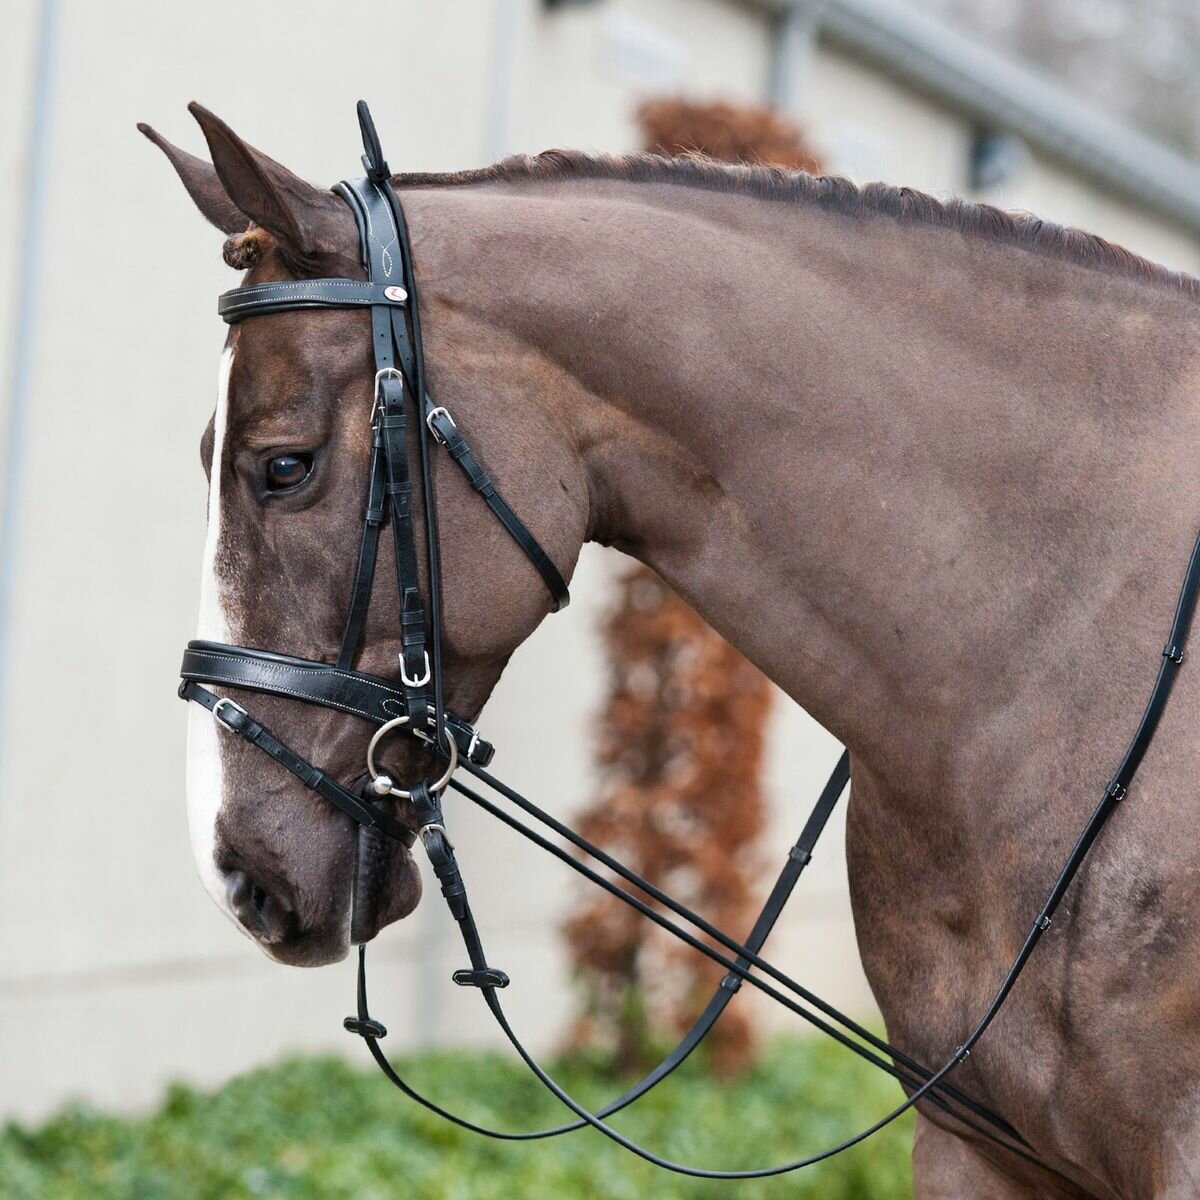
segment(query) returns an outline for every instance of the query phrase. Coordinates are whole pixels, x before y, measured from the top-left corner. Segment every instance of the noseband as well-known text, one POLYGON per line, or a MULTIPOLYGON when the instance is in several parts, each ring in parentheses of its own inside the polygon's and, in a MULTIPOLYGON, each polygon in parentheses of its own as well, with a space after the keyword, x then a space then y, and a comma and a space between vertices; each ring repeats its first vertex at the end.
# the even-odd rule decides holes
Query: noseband
POLYGON ((363 1038, 386 1076, 410 1098, 457 1125, 491 1138, 526 1142, 590 1126, 650 1163, 687 1175, 723 1180, 773 1176, 822 1161, 866 1139, 922 1100, 935 1105, 966 1127, 1051 1172, 1013 1125, 946 1082, 994 1020, 1051 922, 1068 888, 1111 814, 1124 799, 1157 728, 1178 672, 1200 590, 1200 538, 1193 548, 1158 675, 1134 737, 984 1013, 940 1068, 931 1070, 843 1014, 761 957, 759 952, 777 921, 849 780, 849 755, 843 751, 745 942, 730 937, 487 772, 494 750, 467 721, 444 709, 442 688, 440 555, 432 463, 435 445, 444 447, 541 576, 557 610, 568 604, 568 588, 554 563, 502 496, 445 407, 433 405, 426 388, 417 292, 407 227, 367 106, 358 102, 367 177, 334 188, 355 218, 367 280, 325 279, 253 284, 222 294, 217 309, 227 323, 296 309, 365 308, 370 312, 375 363, 370 468, 361 544, 341 647, 334 664, 249 648, 195 640, 185 650, 179 696, 207 707, 219 725, 257 747, 356 822, 410 846, 420 839, 461 936, 470 966, 452 974, 455 984, 477 988, 500 1029, 535 1076, 576 1118, 548 1129, 514 1133, 489 1129, 458 1116, 423 1096, 401 1077, 379 1047, 386 1030, 368 1011, 364 945, 359 947, 357 1013, 344 1026, 363 1038), (681 1042, 643 1079, 596 1113, 578 1104, 533 1058, 511 1028, 498 997, 510 978, 489 964, 448 834, 440 800, 449 787, 728 971, 708 1004, 681 1042), (713 1170, 671 1162, 638 1145, 606 1122, 672 1073, 703 1040, 745 981, 898 1080, 908 1093, 904 1102, 863 1131, 822 1152, 783 1164, 747 1170, 713 1170), (343 786, 278 740, 240 704, 204 684, 286 697, 348 713, 376 726, 368 753, 369 782, 362 795, 343 786), (390 523, 395 551, 400 627, 399 680, 377 677, 352 668, 363 638, 381 529, 390 523), (447 763, 436 776, 401 788, 376 769, 374 755, 381 737, 404 729, 447 763), (509 804, 607 869, 604 875, 456 777, 456 767, 474 776, 509 804), (426 535, 427 599, 422 594, 412 507, 411 439, 416 441, 426 535), (385 796, 402 800, 408 819, 404 824, 374 801, 385 796))

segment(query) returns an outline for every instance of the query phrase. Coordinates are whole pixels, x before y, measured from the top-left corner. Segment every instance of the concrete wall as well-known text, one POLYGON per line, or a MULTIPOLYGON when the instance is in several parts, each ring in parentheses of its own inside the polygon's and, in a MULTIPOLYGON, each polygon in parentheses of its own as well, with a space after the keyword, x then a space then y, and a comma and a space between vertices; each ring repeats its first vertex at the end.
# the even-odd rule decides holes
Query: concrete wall
MULTIPOLYGON (((772 28, 756 8, 723 0, 620 0, 547 14, 536 0, 465 0, 453 5, 342 0, 335 12, 313 1, 214 0, 199 6, 57 0, 47 118, 51 129, 41 236, 26 248, 23 221, 39 0, 9 0, 0 96, 7 114, 0 151, 0 255, 11 264, 27 249, 46 283, 28 321, 29 389, 5 392, 0 427, 20 471, 10 478, 0 564, 12 603, 0 642, 0 1115, 38 1116, 74 1094, 123 1108, 151 1103, 171 1077, 209 1084, 291 1049, 362 1050, 339 1029, 353 995, 350 965, 316 972, 282 971, 233 934, 194 879, 183 808, 184 707, 172 697, 180 649, 194 625, 205 494, 196 445, 213 403, 216 361, 224 331, 214 315, 214 296, 232 280, 219 258, 219 236, 199 219, 165 162, 133 129, 143 119, 194 151, 203 143, 182 106, 193 97, 213 107, 253 142, 315 181, 332 181, 357 169, 353 100, 366 91, 395 168, 434 169, 476 164, 512 150, 563 144, 599 149, 632 147, 634 103, 654 90, 761 101, 768 91, 772 28)), ((568 818, 589 795, 589 726, 604 685, 594 630, 617 556, 589 549, 575 578, 575 604, 518 653, 480 725, 500 747, 496 766, 508 780, 568 818), (530 705, 535 688, 555 702, 530 705)), ((800 104, 830 162, 859 177, 882 176, 940 192, 963 190, 968 129, 960 119, 860 65, 821 49, 805 82, 800 104)), ((554 863, 513 841, 511 854, 487 854, 504 837, 469 811, 454 814, 461 855, 497 961, 515 977, 509 1000, 517 1026, 542 1048, 555 1044, 570 1000, 555 925, 577 888, 554 863)), ((442 908, 429 903, 375 947, 374 994, 393 1046, 489 1038, 478 1000, 447 983, 460 956, 442 908)), ((871 1010, 849 923, 837 825, 778 936, 779 959, 858 1013, 871 1010)), ((1182 231, 1108 199, 1035 157, 1002 200, 1091 227, 1182 268, 1198 267, 1196 243, 1182 231)), ((784 850, 837 747, 799 711, 780 702, 771 731, 772 847, 784 850)), ((0 366, 11 376, 20 299, 7 271, 0 293, 0 366)))

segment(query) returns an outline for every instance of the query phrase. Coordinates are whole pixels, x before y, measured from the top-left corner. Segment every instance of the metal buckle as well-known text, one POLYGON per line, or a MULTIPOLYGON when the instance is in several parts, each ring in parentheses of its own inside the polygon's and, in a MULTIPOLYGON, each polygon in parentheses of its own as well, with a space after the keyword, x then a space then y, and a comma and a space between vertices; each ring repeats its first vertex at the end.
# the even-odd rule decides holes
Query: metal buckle
POLYGON ((375 373, 373 387, 373 401, 369 419, 373 423, 380 405, 381 383, 382 378, 389 376, 394 376, 399 379, 403 389, 404 375, 396 367, 387 367, 379 370, 375 373))
POLYGON ((435 406, 426 416, 426 424, 437 442, 443 446, 447 445, 447 440, 436 427, 433 422, 434 417, 439 414, 443 415, 452 427, 457 429, 456 423, 447 409, 443 406, 435 406))
POLYGON ((427 832, 437 832, 441 834, 445 840, 447 848, 452 852, 455 848, 449 837, 445 827, 442 823, 434 822, 423 825, 418 831, 418 837, 423 840, 427 832))
MULTIPOLYGON (((474 761, 473 756, 481 740, 481 736, 476 727, 465 722, 460 722, 471 734, 466 750, 462 752, 468 760, 474 761)), ((435 740, 432 735, 414 727, 411 731, 414 736, 431 746, 435 745, 435 740)), ((458 740, 447 721, 446 728, 447 737, 457 744, 458 740)), ((429 703, 426 708, 430 718, 436 718, 436 711, 433 704, 429 703)))
POLYGON ((249 716, 247 710, 235 701, 227 697, 220 697, 211 710, 213 718, 226 728, 233 730, 233 726, 221 715, 223 707, 228 706, 235 710, 248 720, 249 716))
POLYGON ((431 666, 429 652, 424 651, 424 673, 420 678, 414 679, 408 676, 403 652, 400 653, 399 658, 401 669, 401 680, 407 687, 422 687, 430 682, 431 676, 431 666))

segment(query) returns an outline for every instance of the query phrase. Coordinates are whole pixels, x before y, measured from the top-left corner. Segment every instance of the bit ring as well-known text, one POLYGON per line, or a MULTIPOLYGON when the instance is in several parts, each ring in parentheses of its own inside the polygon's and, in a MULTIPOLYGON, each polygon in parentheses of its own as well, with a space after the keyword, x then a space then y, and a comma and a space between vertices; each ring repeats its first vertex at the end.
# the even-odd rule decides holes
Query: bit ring
MULTIPOLYGON (((367 764, 372 783, 381 777, 381 772, 377 770, 374 759, 377 746, 386 734, 409 723, 410 718, 406 714, 388 721, 375 732, 368 745, 367 754, 367 764)), ((445 772, 437 781, 430 784, 430 792, 437 793, 444 789, 457 768, 459 757, 457 743, 452 735, 448 735, 449 751, 449 764, 445 772)), ((402 799, 411 799, 411 791, 392 786, 387 789, 386 794, 402 799)))

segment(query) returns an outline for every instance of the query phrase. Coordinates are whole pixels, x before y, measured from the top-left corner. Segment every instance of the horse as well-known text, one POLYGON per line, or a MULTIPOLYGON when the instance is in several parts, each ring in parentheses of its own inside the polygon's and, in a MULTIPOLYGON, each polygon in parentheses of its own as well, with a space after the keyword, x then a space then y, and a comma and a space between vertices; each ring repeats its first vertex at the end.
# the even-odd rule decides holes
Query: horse
MULTIPOLYGON (((587 540, 616 547, 650 566, 722 635, 849 748, 853 759, 847 852, 858 949, 892 1041, 919 1061, 940 1061, 992 992, 1135 724, 1200 517, 1199 284, 1079 230, 904 188, 704 161, 553 151, 458 173, 392 175, 411 233, 431 393, 478 436, 486 466, 566 577, 587 540)), ((933 1105, 918 1105, 912 1172, 917 1200, 1059 1198, 1183 1200, 1200 1192, 1200 850, 1187 821, 1200 754, 1193 724, 1200 684, 1186 668, 1136 783, 1097 843, 1006 1007, 959 1073, 962 1086, 1021 1130, 1045 1168, 978 1137, 933 1105)), ((366 312, 294 310, 232 328, 221 360, 218 404, 200 443, 210 486, 199 636, 330 660, 338 643, 371 443, 371 340, 366 312)), ((192 707, 188 754, 188 818, 200 875, 217 904, 277 962, 309 966, 334 962, 418 905, 420 878, 404 842, 373 836, 192 707)), ((226 235, 224 258, 251 283, 364 276, 348 206, 250 146, 213 114, 193 104, 212 163, 142 129, 166 154, 200 212, 226 235)), ((443 673, 447 706, 473 721, 512 654, 552 608, 545 584, 456 471, 436 479, 445 579, 443 673)), ((263 719, 348 788, 361 780, 367 734, 351 716, 256 696, 263 719)), ((377 577, 358 666, 394 678, 399 643, 387 585, 377 577)), ((392 742, 381 753, 389 777, 411 778, 418 751, 392 742)))

